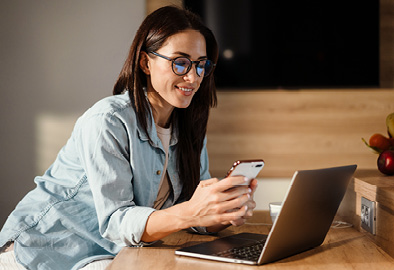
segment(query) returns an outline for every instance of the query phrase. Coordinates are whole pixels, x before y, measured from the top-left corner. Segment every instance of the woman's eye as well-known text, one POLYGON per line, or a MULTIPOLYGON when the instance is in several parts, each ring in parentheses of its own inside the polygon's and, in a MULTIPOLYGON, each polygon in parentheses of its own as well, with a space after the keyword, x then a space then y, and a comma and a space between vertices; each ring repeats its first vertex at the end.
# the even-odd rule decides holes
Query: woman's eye
POLYGON ((205 66, 205 60, 204 62, 200 62, 197 67, 203 69, 205 66))
POLYGON ((188 66, 190 63, 191 62, 186 59, 178 59, 174 61, 175 65, 182 66, 188 66))

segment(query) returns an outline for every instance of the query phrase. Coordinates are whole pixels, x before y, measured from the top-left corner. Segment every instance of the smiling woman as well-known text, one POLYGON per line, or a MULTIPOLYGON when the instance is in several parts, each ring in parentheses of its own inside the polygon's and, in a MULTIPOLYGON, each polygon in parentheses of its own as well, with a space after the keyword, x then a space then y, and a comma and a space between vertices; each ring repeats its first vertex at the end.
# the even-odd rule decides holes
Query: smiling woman
POLYGON ((164 45, 156 52, 143 53, 140 63, 141 68, 146 74, 150 76, 150 80, 148 80, 147 91, 150 102, 155 109, 153 113, 155 119, 159 119, 159 123, 163 123, 167 122, 174 108, 187 108, 190 104, 195 93, 197 92, 204 77, 200 76, 203 74, 205 65, 199 68, 191 63, 199 64, 200 61, 192 61, 184 55, 196 59, 206 59, 206 48, 204 36, 199 32, 195 30, 186 30, 170 36, 164 45), (171 58, 163 59, 163 55, 169 55, 171 58), (171 64, 167 59, 171 59, 171 64))
MULTIPOLYGON (((206 131, 210 108, 216 105, 216 92, 212 72, 218 56, 217 44, 211 30, 204 26, 196 15, 183 9, 169 6, 161 8, 146 17, 136 34, 127 58, 113 89, 113 96, 102 99, 85 112, 76 122, 71 137, 60 151, 55 161, 43 175, 35 178, 36 188, 25 196, 10 215, 0 233, 0 252, 13 245, 13 250, 0 254, 0 265, 10 258, 28 269, 79 269, 86 265, 92 269, 92 262, 114 257, 124 246, 141 246, 149 244, 179 230, 189 228, 198 233, 215 233, 231 225, 240 226, 252 215, 256 204, 252 198, 258 184, 254 178, 249 186, 241 185, 250 180, 240 176, 226 178, 220 181, 210 177, 206 144, 206 131)), ((108 264, 99 262, 101 268, 108 264)))

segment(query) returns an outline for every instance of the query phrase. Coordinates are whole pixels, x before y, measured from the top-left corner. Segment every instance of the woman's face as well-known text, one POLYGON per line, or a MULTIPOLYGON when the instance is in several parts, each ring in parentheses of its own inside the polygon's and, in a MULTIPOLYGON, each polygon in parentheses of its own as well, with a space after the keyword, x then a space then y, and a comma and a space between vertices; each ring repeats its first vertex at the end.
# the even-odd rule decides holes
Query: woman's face
MULTIPOLYGON (((187 108, 191 102, 194 95, 199 88, 203 78, 198 76, 196 72, 196 66, 194 63, 188 73, 180 76, 175 74, 172 69, 172 62, 155 55, 154 54, 145 55, 146 65, 144 71, 147 75, 147 79, 148 83, 147 87, 149 100, 154 107, 158 106, 162 108, 171 110, 175 107, 180 108, 187 108)), ((181 56, 185 56, 194 61, 207 58, 206 51, 206 43, 204 37, 200 32, 193 30, 187 30, 170 36, 164 44, 156 53, 172 59, 181 56)))

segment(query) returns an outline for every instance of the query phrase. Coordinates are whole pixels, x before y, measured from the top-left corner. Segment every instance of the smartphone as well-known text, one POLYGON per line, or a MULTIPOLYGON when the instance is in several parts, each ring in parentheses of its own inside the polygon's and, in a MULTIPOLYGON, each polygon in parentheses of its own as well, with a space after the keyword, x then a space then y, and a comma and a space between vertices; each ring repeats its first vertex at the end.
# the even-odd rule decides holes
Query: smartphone
MULTIPOLYGON (((258 174, 264 166, 265 162, 261 159, 257 159, 259 160, 240 160, 236 161, 228 172, 226 176, 226 177, 233 176, 244 176, 250 179, 256 178, 258 174)), ((249 185, 251 183, 245 183, 245 185, 249 185)))

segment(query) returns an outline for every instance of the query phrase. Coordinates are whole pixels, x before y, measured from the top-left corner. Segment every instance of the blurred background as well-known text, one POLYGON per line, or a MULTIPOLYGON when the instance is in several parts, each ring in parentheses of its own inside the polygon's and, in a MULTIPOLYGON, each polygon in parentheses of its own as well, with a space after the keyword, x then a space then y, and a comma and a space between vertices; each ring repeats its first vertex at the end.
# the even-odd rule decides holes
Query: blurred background
POLYGON ((144 0, 124 0, 104 1, 90 0, 52 1, 44 0, 30 1, 22 0, 10 1, 0 1, 0 108, 1 112, 0 147, 1 151, 0 160, 0 227, 21 198, 30 190, 35 187, 33 180, 36 175, 42 175, 44 171, 53 161, 59 149, 63 146, 70 135, 75 121, 83 112, 101 98, 112 94, 112 89, 123 64, 136 31, 146 14, 146 4, 144 0))
MULTIPOLYGON (((183 5, 183 0, 87 0, 81 1, 17 0, 0 2, 0 109, 1 113, 0 144, 0 227, 21 198, 35 186, 33 180, 36 175, 42 175, 70 135, 75 121, 88 108, 101 98, 112 94, 112 88, 125 59, 137 28, 147 14, 161 6, 169 4, 183 5)), ((268 209, 268 202, 282 199, 295 169, 305 169, 356 162, 362 168, 376 168, 376 158, 361 141, 361 137, 367 138, 374 133, 386 133, 384 119, 387 114, 394 111, 394 14, 393 1, 381 0, 379 17, 379 79, 367 88, 342 89, 337 86, 333 89, 316 88, 284 90, 278 87, 251 90, 247 87, 230 90, 222 87, 218 93, 219 107, 212 112, 208 128, 208 146, 212 176, 223 177, 233 162, 238 159, 264 158, 266 165, 259 177, 258 209, 268 209)), ((256 34, 245 31, 245 35, 258 35, 258 30, 256 34)), ((376 78, 376 65, 373 73, 376 78)))

